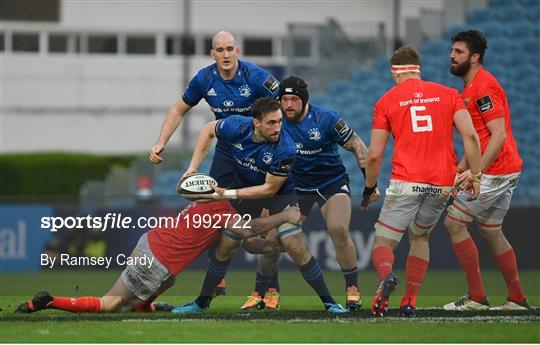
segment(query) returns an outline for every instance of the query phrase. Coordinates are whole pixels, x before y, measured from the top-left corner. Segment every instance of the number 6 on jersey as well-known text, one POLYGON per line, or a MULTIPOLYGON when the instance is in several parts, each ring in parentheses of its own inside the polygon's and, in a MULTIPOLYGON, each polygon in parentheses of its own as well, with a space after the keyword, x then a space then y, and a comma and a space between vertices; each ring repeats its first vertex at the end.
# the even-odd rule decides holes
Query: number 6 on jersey
POLYGON ((423 106, 411 106, 410 109, 412 122, 413 132, 427 132, 432 131, 432 120, 430 115, 417 115, 417 111, 425 111, 427 107, 423 106), (427 121, 426 125, 422 126, 421 126, 417 123, 420 121, 427 121))

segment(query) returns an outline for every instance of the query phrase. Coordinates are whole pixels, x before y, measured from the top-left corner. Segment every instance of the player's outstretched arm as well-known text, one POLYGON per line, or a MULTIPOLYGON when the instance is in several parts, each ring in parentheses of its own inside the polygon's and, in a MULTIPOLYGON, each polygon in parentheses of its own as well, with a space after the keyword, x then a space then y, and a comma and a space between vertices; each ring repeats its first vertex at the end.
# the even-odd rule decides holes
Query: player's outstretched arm
POLYGON ((184 116, 191 107, 192 106, 187 105, 183 100, 179 100, 171 107, 167 113, 162 125, 160 133, 158 139, 154 145, 151 149, 149 153, 149 158, 152 163, 159 164, 164 160, 160 155, 164 149, 170 138, 180 124, 184 116))
POLYGON ((236 191, 237 198, 244 199, 258 199, 270 197, 274 196, 279 190, 285 182, 287 180, 287 176, 278 176, 267 172, 265 179, 265 183, 261 185, 254 186, 238 189, 236 191))
POLYGON ((381 129, 373 129, 371 133, 371 140, 366 159, 366 166, 365 187, 361 207, 363 209, 367 209, 368 204, 377 200, 380 194, 378 191, 376 183, 381 168, 384 151, 390 134, 388 131, 381 129))
POLYGON ((227 224, 226 229, 245 238, 257 236, 281 225, 287 223, 295 225, 302 225, 302 216, 298 207, 295 206, 271 216, 257 218, 249 220, 243 219, 240 221, 231 219, 227 224))
MULTIPOLYGON (((480 189, 479 185, 481 172, 481 153, 480 142, 469 113, 466 109, 460 109, 454 115, 454 123, 463 140, 465 153, 464 154, 472 175, 472 186, 474 191, 473 196, 474 197, 478 196, 480 189)), ((457 184, 461 184, 463 182, 458 179, 457 184)))
POLYGON ((353 153, 356 159, 358 166, 361 170, 365 169, 366 157, 368 149, 366 145, 356 133, 353 133, 349 140, 342 145, 343 148, 353 153))
POLYGON ((204 159, 207 155, 212 145, 213 140, 216 135, 216 126, 218 121, 211 121, 204 126, 197 140, 192 156, 189 167, 182 177, 184 177, 197 172, 200 165, 204 159))

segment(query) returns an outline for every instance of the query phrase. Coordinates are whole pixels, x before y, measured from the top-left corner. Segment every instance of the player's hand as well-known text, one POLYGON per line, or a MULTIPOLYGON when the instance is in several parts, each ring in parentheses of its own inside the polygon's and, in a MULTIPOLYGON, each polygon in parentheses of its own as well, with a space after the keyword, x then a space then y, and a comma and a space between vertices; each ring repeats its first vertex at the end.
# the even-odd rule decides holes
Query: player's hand
POLYGON ((184 174, 182 175, 181 179, 183 179, 188 176, 198 173, 198 170, 193 168, 188 168, 184 174))
POLYGON ((471 181, 470 196, 468 199, 468 201, 476 200, 478 197, 480 193, 480 181, 476 181, 475 180, 471 181))
POLYGON ((287 218, 287 223, 289 223, 295 225, 302 225, 302 220, 303 222, 302 216, 300 210, 298 206, 293 206, 288 209, 284 211, 285 214, 287 218))
POLYGON ((454 188, 458 190, 466 190, 469 186, 470 181, 471 183, 472 178, 472 174, 470 170, 464 170, 466 171, 456 173, 455 181, 454 182, 454 188))
POLYGON ((152 163, 157 164, 159 164, 163 162, 163 158, 159 155, 163 152, 164 148, 164 145, 160 144, 155 144, 151 149, 149 153, 149 159, 152 163))
POLYGON ((380 196, 380 193, 378 189, 377 184, 374 185, 376 186, 370 187, 365 186, 361 203, 361 209, 363 210, 367 210, 369 204, 378 200, 380 196))

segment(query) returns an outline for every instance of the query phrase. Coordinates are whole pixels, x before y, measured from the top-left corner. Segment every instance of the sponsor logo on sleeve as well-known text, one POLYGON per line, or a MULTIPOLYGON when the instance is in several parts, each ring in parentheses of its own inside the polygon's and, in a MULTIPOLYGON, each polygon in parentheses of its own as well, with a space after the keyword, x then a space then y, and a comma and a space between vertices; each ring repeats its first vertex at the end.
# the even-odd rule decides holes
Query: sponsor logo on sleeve
POLYGON ((348 135, 352 130, 350 126, 342 119, 340 119, 336 124, 334 128, 338 133, 341 136, 339 137, 344 137, 348 135))
POLYGON ((476 102, 479 108, 481 113, 484 113, 494 108, 493 102, 489 96, 490 95, 486 95, 477 100, 476 102))
POLYGON ((289 174, 292 169, 294 161, 294 157, 293 157, 282 160, 278 164, 278 166, 274 173, 276 175, 280 175, 285 176, 289 174))
POLYGON ((279 81, 278 81, 271 75, 268 76, 268 77, 263 84, 263 85, 266 89, 272 93, 273 93, 278 89, 279 85, 279 81))

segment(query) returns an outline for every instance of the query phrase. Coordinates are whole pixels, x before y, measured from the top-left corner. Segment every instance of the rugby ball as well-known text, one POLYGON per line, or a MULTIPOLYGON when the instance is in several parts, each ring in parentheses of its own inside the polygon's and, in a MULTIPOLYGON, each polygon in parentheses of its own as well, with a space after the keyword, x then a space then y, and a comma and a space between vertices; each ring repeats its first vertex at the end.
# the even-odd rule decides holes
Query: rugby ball
POLYGON ((211 184, 218 185, 215 179, 205 174, 197 173, 198 174, 193 174, 183 178, 178 182, 177 187, 177 192, 183 197, 188 199, 196 197, 199 195, 211 194, 215 192, 210 186, 211 184))

